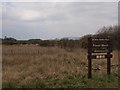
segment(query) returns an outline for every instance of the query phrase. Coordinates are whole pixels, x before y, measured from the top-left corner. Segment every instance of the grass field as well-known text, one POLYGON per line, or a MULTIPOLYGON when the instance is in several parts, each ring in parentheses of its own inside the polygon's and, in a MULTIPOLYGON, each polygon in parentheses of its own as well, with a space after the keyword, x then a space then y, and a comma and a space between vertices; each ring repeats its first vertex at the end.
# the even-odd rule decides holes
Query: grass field
POLYGON ((3 87, 6 88, 16 88, 14 87, 21 88, 69 88, 117 88, 118 86, 118 51, 113 51, 113 57, 111 60, 111 74, 109 77, 106 73, 106 61, 105 59, 97 60, 92 60, 92 79, 88 79, 87 76, 87 50, 85 49, 78 48, 71 52, 69 52, 64 49, 62 49, 58 47, 42 47, 34 45, 23 45, 19 46, 15 45, 7 46, 3 45, 2 50, 2 79, 3 87))

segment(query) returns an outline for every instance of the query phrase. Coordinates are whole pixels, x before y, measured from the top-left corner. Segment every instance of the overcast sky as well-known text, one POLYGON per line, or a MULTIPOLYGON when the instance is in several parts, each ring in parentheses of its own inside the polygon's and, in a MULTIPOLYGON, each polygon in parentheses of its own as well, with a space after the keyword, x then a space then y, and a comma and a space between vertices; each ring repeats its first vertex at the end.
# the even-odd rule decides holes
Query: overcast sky
POLYGON ((29 39, 33 38, 46 39, 58 38, 67 37, 80 37, 87 34, 93 34, 97 32, 101 27, 106 26, 116 25, 118 20, 118 3, 116 2, 106 2, 108 3, 102 2, 83 2, 85 3, 79 2, 54 2, 44 2, 31 3, 19 2, 15 3, 9 2, 10 3, 5 2, 3 3, 2 14, 2 34, 3 38, 5 36, 12 37, 18 39, 29 39))

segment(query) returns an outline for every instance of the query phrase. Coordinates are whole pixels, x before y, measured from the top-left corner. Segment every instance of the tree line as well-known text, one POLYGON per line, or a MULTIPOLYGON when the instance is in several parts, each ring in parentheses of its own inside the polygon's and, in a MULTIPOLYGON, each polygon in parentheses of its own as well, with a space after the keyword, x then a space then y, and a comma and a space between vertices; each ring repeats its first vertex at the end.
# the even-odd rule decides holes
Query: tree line
POLYGON ((112 40, 112 43, 113 49, 120 49, 119 47, 120 45, 120 26, 111 26, 105 27, 105 26, 103 27, 96 32, 97 33, 93 35, 91 34, 86 35, 77 40, 70 40, 66 38, 58 40, 54 39, 56 40, 44 40, 38 39, 22 40, 17 40, 13 38, 9 38, 5 37, 6 38, 2 39, 2 44, 7 45, 22 44, 37 44, 44 47, 50 47, 57 46, 65 49, 69 51, 71 51, 75 49, 76 48, 87 48, 88 44, 88 37, 99 37, 97 36, 102 37, 110 36, 112 40))

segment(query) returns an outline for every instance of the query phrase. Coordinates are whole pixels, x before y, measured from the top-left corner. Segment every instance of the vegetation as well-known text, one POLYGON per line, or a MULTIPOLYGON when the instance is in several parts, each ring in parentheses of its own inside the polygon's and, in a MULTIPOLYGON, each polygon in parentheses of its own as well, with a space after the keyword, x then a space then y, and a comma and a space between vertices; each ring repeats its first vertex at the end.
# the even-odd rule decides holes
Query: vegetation
POLYGON ((71 52, 68 51, 59 47, 42 47, 34 45, 8 45, 3 45, 3 49, 2 54, 3 58, 2 63, 3 65, 2 69, 3 87, 13 88, 18 87, 27 87, 32 88, 36 87, 41 88, 39 87, 52 88, 60 88, 58 87, 65 88, 74 88, 82 87, 80 88, 90 87, 94 87, 92 88, 99 87, 103 88, 108 87, 117 88, 118 82, 117 83, 118 77, 118 54, 117 56, 118 51, 113 51, 113 56, 111 64, 112 73, 109 78, 106 72, 106 60, 93 60, 93 68, 92 66, 93 78, 88 80, 87 75, 87 51, 86 49, 78 48, 71 52))
POLYGON ((71 40, 67 39, 55 40, 57 39, 53 40, 49 40, 33 39, 21 41, 17 40, 13 38, 9 38, 5 37, 2 41, 3 46, 4 45, 8 45, 21 44, 39 44, 41 46, 46 47, 50 47, 57 46, 65 49, 69 51, 73 51, 75 47, 76 48, 87 48, 88 44, 88 37, 92 36, 93 37, 99 36, 102 37, 110 36, 112 40, 113 48, 114 49, 119 49, 120 43, 120 37, 119 33, 120 35, 120 30, 117 29, 120 29, 120 26, 113 26, 108 27, 104 27, 99 30, 98 31, 96 34, 92 35, 89 34, 82 37, 78 40, 71 40))
POLYGON ((114 87, 115 88, 119 86, 115 83, 118 83, 118 75, 115 73, 111 73, 113 74, 109 77, 105 74, 98 77, 99 76, 93 76, 93 78, 92 79, 88 79, 87 77, 82 78, 73 76, 68 76, 62 79, 57 79, 53 80, 48 78, 46 78, 43 80, 41 80, 37 78, 35 80, 34 79, 32 83, 26 84, 18 84, 16 85, 15 83, 11 82, 6 83, 4 87, 9 88, 19 88, 17 87, 22 88, 112 88, 114 87))
POLYGON ((102 36, 100 37, 110 36, 112 40, 113 49, 120 49, 119 45, 120 47, 120 26, 112 26, 114 27, 110 26, 108 27, 104 27, 99 30, 98 31, 96 35, 94 36, 102 36))
POLYGON ((43 40, 39 39, 21 40, 17 40, 13 38, 9 37, 10 38, 6 37, 2 40, 2 74, 2 82, 3 88, 118 88, 118 79, 120 78, 118 74, 118 54, 120 51, 118 51, 120 44, 120 35, 119 37, 120 32, 119 31, 120 27, 118 26, 114 26, 112 27, 104 27, 99 30, 96 34, 92 35, 89 34, 82 37, 78 40, 60 39, 62 40, 43 40), (87 41, 89 36, 95 37, 99 37, 97 36, 103 37, 110 36, 112 40, 113 52, 112 51, 113 57, 111 60, 111 74, 109 77, 106 73, 106 60, 102 59, 98 60, 93 60, 92 63, 92 79, 88 79, 87 76, 88 65, 87 54, 87 49, 88 43, 87 41))

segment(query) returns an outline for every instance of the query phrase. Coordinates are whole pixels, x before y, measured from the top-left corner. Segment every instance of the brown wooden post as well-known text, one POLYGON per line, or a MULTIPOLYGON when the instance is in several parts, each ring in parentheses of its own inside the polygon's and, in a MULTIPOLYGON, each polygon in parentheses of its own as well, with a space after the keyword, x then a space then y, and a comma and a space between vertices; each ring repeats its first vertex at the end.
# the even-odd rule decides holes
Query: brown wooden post
POLYGON ((91 43, 92 45, 91 40, 93 38, 89 37, 88 40, 88 78, 91 78, 92 76, 92 69, 91 71, 92 67, 91 54, 91 43))
POLYGON ((110 67, 111 63, 110 57, 110 53, 107 53, 108 57, 107 58, 107 74, 110 75, 111 69, 110 67))
MULTIPOLYGON (((110 58, 111 60, 110 54, 111 56, 111 52, 109 51, 107 53, 108 57, 107 58, 107 74, 110 75, 111 69, 111 61, 110 58)), ((110 41, 109 46, 109 50, 112 48, 111 45, 111 39, 112 38, 108 37, 110 41)))
POLYGON ((91 69, 92 65, 91 58, 89 56, 88 61, 88 78, 91 78, 92 76, 92 69, 91 71, 92 67, 91 69))

